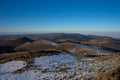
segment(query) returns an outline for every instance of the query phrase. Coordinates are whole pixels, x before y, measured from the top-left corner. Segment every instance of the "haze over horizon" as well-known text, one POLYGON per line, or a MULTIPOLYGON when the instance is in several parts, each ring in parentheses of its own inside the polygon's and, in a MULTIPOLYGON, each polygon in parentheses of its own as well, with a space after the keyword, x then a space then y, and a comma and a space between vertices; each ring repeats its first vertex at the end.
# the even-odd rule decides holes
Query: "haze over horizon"
POLYGON ((62 32, 66 32, 64 33, 70 32, 77 33, 94 34, 98 33, 96 34, 106 35, 106 34, 111 36, 112 35, 116 37, 120 36, 117 34, 120 33, 120 4, 119 6, 120 1, 118 0, 1 0, 0 3, 0 32, 1 34, 18 33, 47 33, 62 32))

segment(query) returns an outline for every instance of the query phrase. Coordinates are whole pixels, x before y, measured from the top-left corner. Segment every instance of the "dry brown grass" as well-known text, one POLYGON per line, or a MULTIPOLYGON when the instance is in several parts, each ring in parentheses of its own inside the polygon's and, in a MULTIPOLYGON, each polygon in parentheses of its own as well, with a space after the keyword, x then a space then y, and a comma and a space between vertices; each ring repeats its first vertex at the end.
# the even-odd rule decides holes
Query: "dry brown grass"
POLYGON ((96 54, 96 51, 92 49, 81 46, 77 45, 73 43, 65 42, 67 43, 62 43, 58 44, 57 49, 66 50, 66 51, 70 51, 74 49, 75 49, 74 52, 75 53, 81 54, 86 53, 87 56, 87 54, 91 55, 96 54))
POLYGON ((16 53, 11 53, 1 54, 0 57, 0 63, 3 63, 8 62, 14 60, 20 60, 28 62, 31 60, 31 55, 27 52, 14 52, 16 53))
POLYGON ((86 44, 91 45, 99 46, 105 49, 106 49, 116 52, 120 52, 120 42, 116 40, 109 37, 101 37, 99 38, 94 39, 87 41, 83 41, 82 44, 86 44))
POLYGON ((55 46, 45 42, 44 40, 41 40, 33 42, 28 42, 15 48, 16 51, 28 51, 35 50, 33 51, 37 50, 36 51, 44 49, 54 49, 55 47, 55 46))
POLYGON ((95 55, 96 53, 96 51, 92 49, 84 47, 77 47, 75 51, 75 53, 80 53, 78 54, 85 53, 87 54, 85 55, 95 55))
MULTIPOLYGON (((107 69, 107 70, 101 72, 101 70, 96 68, 95 69, 96 74, 98 74, 98 76, 93 77, 92 80, 120 80, 120 54, 118 53, 113 53, 115 54, 111 54, 106 56, 98 57, 96 60, 99 62, 106 61, 106 64, 110 64, 112 61, 116 61, 115 62, 114 66, 113 64, 112 67, 107 69)), ((103 65, 104 65, 104 64, 103 63, 103 65)))
POLYGON ((68 50, 72 49, 76 47, 76 45, 72 43, 67 42, 65 43, 61 43, 56 46, 58 50, 59 49, 63 49, 68 50))
POLYGON ((8 62, 14 60, 19 60, 26 61, 28 64, 32 59, 33 58, 43 56, 47 56, 61 53, 63 51, 52 49, 53 50, 49 49, 50 50, 47 49, 45 50, 43 50, 39 51, 41 50, 37 51, 32 51, 20 52, 8 53, 4 54, 0 54, 0 64, 3 63, 8 62))

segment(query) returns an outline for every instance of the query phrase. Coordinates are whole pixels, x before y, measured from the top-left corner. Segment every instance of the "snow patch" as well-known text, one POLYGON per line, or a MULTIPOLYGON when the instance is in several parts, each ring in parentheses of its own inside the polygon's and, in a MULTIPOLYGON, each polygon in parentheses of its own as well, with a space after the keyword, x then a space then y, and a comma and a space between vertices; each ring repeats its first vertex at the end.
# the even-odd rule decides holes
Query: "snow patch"
POLYGON ((25 66, 25 62, 21 61, 10 61, 12 62, 3 63, 5 64, 0 64, 0 78, 1 76, 2 75, 7 74, 11 72, 13 72, 19 69, 20 69, 25 66))
POLYGON ((60 79, 65 80, 72 80, 78 78, 85 77, 89 79, 94 76, 98 74, 93 70, 98 69, 105 70, 106 72, 107 68, 113 67, 111 66, 115 64, 115 63, 112 59, 112 62, 108 63, 105 61, 101 61, 101 62, 93 60, 93 59, 88 58, 80 60, 79 62, 75 60, 72 56, 65 54, 61 54, 57 55, 54 55, 41 57, 35 58, 33 59, 33 63, 30 64, 37 67, 37 68, 33 70, 27 70, 24 72, 20 74, 14 74, 10 73, 10 72, 14 71, 22 67, 24 62, 16 62, 16 61, 8 63, 2 64, 0 65, 0 69, 1 71, 0 72, 5 72, 5 71, 8 72, 8 73, 1 75, 0 73, 0 80, 62 80, 60 79), (9 67, 13 66, 13 62, 14 64, 14 68, 16 69, 10 69, 9 71, 8 67, 9 67), (7 66, 7 68, 4 68, 3 67, 3 66, 7 66), (1 70, 3 69, 3 71, 1 70), (21 67, 20 66, 21 64, 21 67))

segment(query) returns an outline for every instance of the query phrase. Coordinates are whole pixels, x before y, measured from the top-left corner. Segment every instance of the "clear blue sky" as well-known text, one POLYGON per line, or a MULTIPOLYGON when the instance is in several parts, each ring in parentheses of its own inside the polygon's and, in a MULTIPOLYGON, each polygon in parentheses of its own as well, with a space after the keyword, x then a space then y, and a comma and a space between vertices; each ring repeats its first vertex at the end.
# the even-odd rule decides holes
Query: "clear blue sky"
POLYGON ((85 32, 120 32, 120 0, 0 0, 0 33, 9 33, 13 32, 14 33, 20 33, 25 32, 23 33, 45 32, 80 32, 78 33, 85 32))

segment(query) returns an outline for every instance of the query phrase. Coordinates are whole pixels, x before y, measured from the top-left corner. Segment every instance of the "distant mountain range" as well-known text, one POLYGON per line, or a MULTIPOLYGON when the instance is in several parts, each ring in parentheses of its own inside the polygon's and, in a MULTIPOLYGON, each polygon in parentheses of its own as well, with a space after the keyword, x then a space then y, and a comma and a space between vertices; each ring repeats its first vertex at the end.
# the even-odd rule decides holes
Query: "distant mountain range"
POLYGON ((59 50, 64 47, 64 50, 69 50, 64 46, 67 46, 67 48, 70 48, 70 46, 76 46, 74 44, 80 44, 85 45, 89 45, 101 47, 101 48, 106 49, 117 52, 120 52, 120 40, 118 39, 116 39, 106 36, 89 35, 78 34, 74 34, 70 33, 72 34, 60 33, 51 33, 49 34, 35 34, 19 35, 4 35, 6 36, 2 35, 0 37, 0 53, 6 53, 22 51, 36 51, 48 49, 52 49, 56 50, 60 49, 59 50), (64 43, 64 45, 60 45, 62 44, 64 43), (73 44, 70 43, 75 43, 73 44), (56 44, 58 45, 55 45, 56 44))

